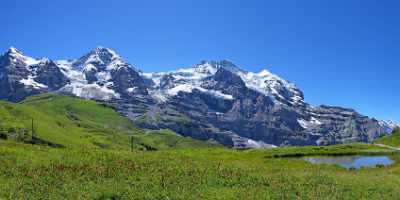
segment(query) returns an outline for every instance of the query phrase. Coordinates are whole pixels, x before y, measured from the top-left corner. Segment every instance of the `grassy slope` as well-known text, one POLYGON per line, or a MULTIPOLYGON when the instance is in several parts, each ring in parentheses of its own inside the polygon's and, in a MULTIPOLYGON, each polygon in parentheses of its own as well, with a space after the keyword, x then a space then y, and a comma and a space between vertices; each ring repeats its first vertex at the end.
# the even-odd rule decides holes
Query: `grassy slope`
MULTIPOLYGON (((348 170, 332 165, 312 165, 299 158, 281 158, 288 154, 293 155, 328 154, 340 152, 344 154, 348 153, 387 152, 385 149, 368 145, 343 145, 328 147, 285 148, 273 150, 266 150, 238 151, 226 149, 195 149, 159 151, 152 152, 138 151, 131 152, 125 151, 84 150, 71 148, 59 149, 2 141, 0 147, 0 199, 105 199, 109 198, 122 199, 397 199, 400 195, 400 167, 399 163, 387 168, 348 170)), ((399 154, 392 154, 393 159, 399 160, 399 154)))
POLYGON ((392 134, 381 138, 375 141, 374 143, 379 144, 383 144, 395 147, 400 147, 400 129, 396 129, 392 134))
POLYGON ((36 132, 38 137, 41 139, 73 148, 93 148, 126 149, 130 148, 130 137, 134 136, 135 148, 143 148, 143 144, 159 149, 175 147, 190 147, 189 145, 197 147, 209 147, 213 145, 188 138, 179 137, 167 131, 158 131, 157 134, 149 134, 142 130, 135 128, 127 118, 121 116, 112 109, 100 103, 94 101, 84 100, 79 98, 50 94, 45 94, 31 97, 19 104, 15 104, 7 102, 0 102, 0 128, 8 129, 14 127, 20 132, 21 128, 29 129, 29 133, 25 136, 24 140, 29 140, 31 123, 31 118, 34 118, 36 132), (152 141, 159 141, 160 136, 173 140, 179 140, 179 144, 169 144, 168 140, 158 143, 152 141))

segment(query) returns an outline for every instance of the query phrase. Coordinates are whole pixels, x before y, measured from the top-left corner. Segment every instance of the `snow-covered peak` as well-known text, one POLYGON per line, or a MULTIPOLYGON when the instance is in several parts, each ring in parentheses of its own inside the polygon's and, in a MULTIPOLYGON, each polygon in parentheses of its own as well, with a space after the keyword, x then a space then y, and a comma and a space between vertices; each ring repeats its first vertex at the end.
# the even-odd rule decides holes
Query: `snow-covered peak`
POLYGON ((286 100, 294 104, 304 104, 303 94, 295 85, 264 69, 261 72, 257 73, 242 71, 238 71, 237 73, 242 79, 245 82, 246 86, 261 93, 265 95, 274 97, 274 99, 278 99, 278 101, 286 100))
POLYGON ((224 94, 220 91, 211 90, 200 87, 204 79, 213 75, 222 67, 226 67, 230 70, 236 68, 231 62, 225 61, 202 61, 202 62, 191 67, 187 68, 182 68, 175 71, 154 73, 142 73, 147 78, 152 79, 155 84, 154 89, 150 93, 154 98, 159 100, 164 101, 170 97, 178 95, 180 91, 181 92, 191 93, 195 90, 210 94, 219 98, 227 99, 231 100, 234 98, 230 95, 224 94))
POLYGON ((99 71, 117 69, 121 67, 130 67, 134 69, 135 69, 133 66, 128 63, 119 55, 114 51, 111 49, 103 47, 97 47, 84 56, 80 58, 73 63, 72 62, 72 67, 78 70, 88 71, 94 69, 98 70, 99 71))
POLYGON ((93 53, 98 55, 102 54, 106 54, 111 57, 114 58, 121 58, 115 51, 109 48, 107 48, 99 46, 100 47, 97 47, 93 50, 92 51, 93 53))
POLYGON ((264 69, 262 71, 257 74, 261 77, 268 77, 272 75, 268 70, 264 69))
POLYGON ((203 78, 206 76, 213 75, 218 69, 223 68, 241 77, 241 79, 245 82, 246 86, 250 88, 268 96, 273 96, 277 97, 281 99, 285 99, 290 102, 297 104, 303 104, 303 94, 294 84, 287 81, 272 73, 265 69, 258 73, 249 72, 241 69, 237 66, 231 61, 227 60, 222 60, 220 61, 203 61, 199 64, 191 68, 178 70, 179 71, 183 72, 183 71, 187 72, 192 71, 193 75, 192 77, 203 78))
POLYGON ((107 48, 101 47, 97 47, 89 53, 85 59, 85 62, 88 63, 93 63, 97 62, 97 63, 106 65, 111 64, 111 62, 118 60, 122 60, 122 58, 112 50, 107 48))
POLYGON ((39 60, 39 63, 43 63, 44 64, 52 62, 49 58, 43 58, 39 60))
POLYGON ((196 88, 201 91, 205 91, 201 86, 204 79, 215 74, 218 70, 222 68, 231 72, 239 76, 243 81, 247 87, 260 93, 273 98, 278 102, 289 102, 293 104, 301 105, 304 104, 303 94, 293 83, 288 82, 267 70, 263 70, 258 73, 249 72, 241 69, 230 61, 226 60, 220 61, 204 61, 189 68, 179 69, 175 71, 155 73, 147 73, 143 74, 148 78, 152 79, 155 84, 155 88, 158 88, 158 94, 163 93, 172 96, 177 95, 180 91, 185 92, 189 92, 196 88))
POLYGON ((6 54, 7 55, 9 56, 12 62, 19 62, 27 66, 31 65, 38 64, 40 61, 28 56, 24 55, 24 53, 13 47, 10 47, 6 54))
POLYGON ((10 47, 8 51, 10 53, 15 53, 22 54, 22 52, 21 52, 17 49, 14 47, 10 47))
POLYGON ((171 71, 166 73, 157 73, 160 74, 167 74, 172 75, 179 79, 184 78, 200 80, 201 79, 215 74, 218 70, 218 69, 223 68, 230 71, 234 73, 240 72, 244 72, 244 71, 240 69, 230 61, 226 60, 216 61, 213 60, 209 61, 203 61, 189 68, 182 68, 175 71, 171 71))
POLYGON ((226 60, 214 61, 216 60, 212 60, 210 61, 202 61, 201 63, 194 66, 196 68, 200 68, 213 69, 214 74, 218 69, 223 68, 234 73, 241 72, 245 71, 241 69, 235 65, 232 61, 226 60))

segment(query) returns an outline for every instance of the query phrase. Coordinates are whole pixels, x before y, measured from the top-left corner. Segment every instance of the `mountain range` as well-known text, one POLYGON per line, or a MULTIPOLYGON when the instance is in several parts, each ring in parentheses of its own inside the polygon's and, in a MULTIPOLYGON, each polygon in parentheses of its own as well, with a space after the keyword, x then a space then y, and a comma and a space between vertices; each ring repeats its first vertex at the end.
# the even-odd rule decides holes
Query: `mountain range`
POLYGON ((14 102, 18 102, 32 95, 51 92, 71 95, 103 102, 113 107, 122 115, 126 116, 138 127, 149 129, 170 129, 179 134, 197 139, 215 141, 224 145, 237 148, 265 148, 280 146, 326 145, 355 142, 370 142, 392 131, 399 124, 367 117, 352 109, 323 105, 315 107, 305 102, 303 92, 293 84, 266 70, 256 73, 243 70, 230 61, 203 61, 191 67, 168 72, 145 73, 126 61, 110 48, 98 47, 78 59, 66 60, 35 59, 26 55, 15 48, 11 48, 0 57, 0 99, 14 102))

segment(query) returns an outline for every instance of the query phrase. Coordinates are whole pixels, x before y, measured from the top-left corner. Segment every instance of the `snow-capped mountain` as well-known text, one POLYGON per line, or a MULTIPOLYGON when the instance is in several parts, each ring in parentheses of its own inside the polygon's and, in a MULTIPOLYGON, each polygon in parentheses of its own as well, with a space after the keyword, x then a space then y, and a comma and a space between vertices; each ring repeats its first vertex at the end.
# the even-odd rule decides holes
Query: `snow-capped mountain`
POLYGON ((60 90, 65 93, 71 93, 80 97, 101 100, 119 99, 123 97, 127 98, 133 94, 143 93, 147 95, 147 91, 144 85, 144 81, 135 67, 128 63, 111 49, 100 47, 98 47, 82 57, 76 60, 62 60, 57 62, 63 73, 72 81, 60 90))
POLYGON ((27 96, 47 92, 58 92, 90 99, 100 100, 114 106, 122 114, 127 116, 140 127, 156 129, 169 128, 182 135, 205 140, 212 139, 226 145, 241 148, 258 148, 288 145, 325 145, 358 141, 370 142, 394 129, 398 124, 375 120, 362 115, 351 109, 328 106, 312 107, 305 102, 302 91, 293 84, 266 70, 257 73, 245 71, 229 61, 204 61, 194 66, 169 72, 143 73, 109 48, 98 47, 78 59, 54 61, 45 58, 35 59, 25 55, 15 48, 11 48, 0 57, 0 99, 19 101, 27 96))
POLYGON ((233 99, 232 95, 226 94, 220 91, 204 88, 202 85, 207 78, 215 74, 218 70, 222 68, 231 72, 239 76, 244 82, 247 87, 272 98, 277 103, 297 105, 304 105, 304 98, 302 93, 294 84, 290 83, 271 73, 265 69, 258 73, 248 72, 240 69, 231 62, 224 60, 222 61, 204 61, 192 67, 183 69, 179 69, 176 71, 156 73, 144 73, 143 75, 148 78, 153 80, 155 84, 153 92, 155 98, 161 101, 164 101, 172 96, 178 95, 179 92, 191 92, 194 90, 199 90, 203 92, 207 92, 216 96, 227 99, 233 99))
POLYGON ((0 57, 0 98, 12 101, 17 101, 21 100, 27 96, 45 92, 53 91, 59 89, 68 83, 68 79, 62 74, 60 68, 52 61, 46 58, 36 59, 26 56, 20 51, 12 47, 5 54, 0 57))

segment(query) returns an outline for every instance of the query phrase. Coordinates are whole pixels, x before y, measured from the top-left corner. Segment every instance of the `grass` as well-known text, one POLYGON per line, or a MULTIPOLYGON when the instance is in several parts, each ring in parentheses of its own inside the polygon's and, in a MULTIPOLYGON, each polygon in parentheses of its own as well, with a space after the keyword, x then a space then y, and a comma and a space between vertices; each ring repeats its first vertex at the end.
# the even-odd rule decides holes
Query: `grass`
POLYGON ((391 135, 385 136, 375 141, 376 144, 382 144, 391 146, 396 147, 400 147, 400 130, 399 128, 395 130, 394 130, 392 134, 391 135))
POLYGON ((98 148, 118 150, 127 150, 131 148, 131 137, 134 137, 134 149, 141 149, 150 148, 157 149, 174 148, 205 147, 218 146, 207 142, 199 141, 189 138, 184 138, 165 130, 155 131, 154 133, 136 128, 132 124, 128 119, 120 115, 113 109, 104 104, 93 101, 67 96, 52 94, 44 94, 33 96, 18 104, 0 101, 0 130, 8 135, 10 139, 22 142, 30 142, 32 133, 31 130, 31 119, 34 118, 34 123, 35 135, 40 139, 52 144, 58 144, 68 148, 98 148), (159 138, 163 138, 162 143, 159 138))
POLYGON ((309 155, 318 155, 347 154, 389 153, 394 160, 399 161, 400 156, 387 149, 370 145, 357 144, 322 147, 282 148, 271 150, 256 150, 240 151, 218 148, 187 149, 150 151, 135 151, 67 148, 61 149, 3 141, 0 146, 0 199, 397 199, 400 195, 400 165, 396 164, 390 167, 355 170, 348 170, 332 165, 313 165, 301 159, 292 156, 309 155))

